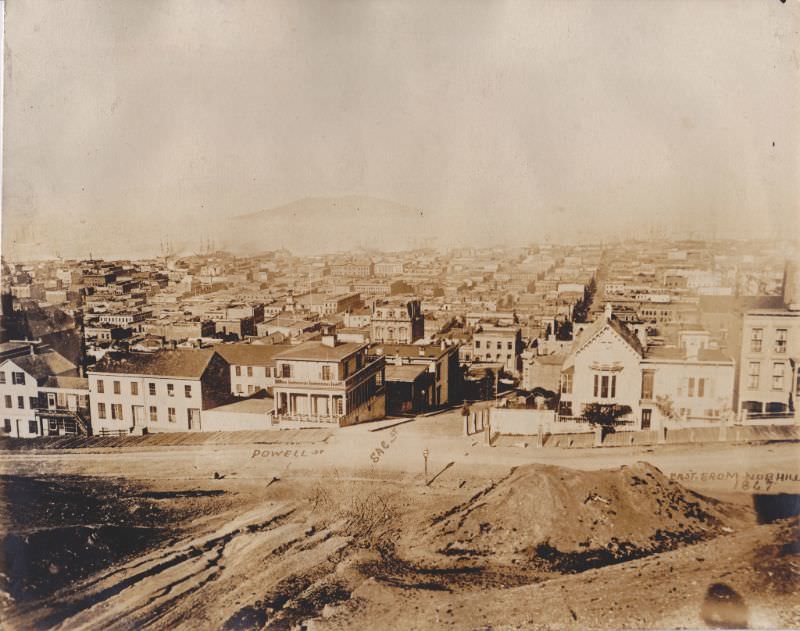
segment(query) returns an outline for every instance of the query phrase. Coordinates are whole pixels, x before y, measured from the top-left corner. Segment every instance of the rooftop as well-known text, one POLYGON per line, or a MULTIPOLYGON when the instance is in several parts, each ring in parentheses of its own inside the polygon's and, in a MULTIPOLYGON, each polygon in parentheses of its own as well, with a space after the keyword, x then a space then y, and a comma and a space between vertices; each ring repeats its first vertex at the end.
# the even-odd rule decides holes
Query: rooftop
POLYGON ((353 354, 359 350, 365 347, 365 344, 357 343, 339 343, 334 346, 327 346, 320 341, 312 340, 300 344, 276 355, 274 359, 291 360, 324 361, 340 361, 353 354))
POLYGON ((269 397, 263 397, 259 398, 249 398, 213 408, 207 411, 230 413, 232 414, 241 413, 268 413, 273 411, 274 407, 274 399, 269 397))
POLYGON ((210 361, 217 352, 213 349, 198 349, 194 350, 172 350, 154 353, 132 353, 121 359, 113 359, 107 356, 98 362, 89 372, 99 374, 143 374, 148 375, 193 378, 200 378, 207 368, 210 361))
POLYGON ((439 358, 448 351, 448 347, 442 349, 439 344, 400 344, 378 343, 371 350, 378 354, 382 354, 386 356, 416 357, 439 358))
POLYGON ((230 365, 269 366, 274 365, 274 357, 288 348, 284 346, 272 344, 267 345, 263 344, 219 344, 214 348, 230 365))
POLYGON ((712 362, 719 363, 732 363, 732 359, 723 352, 717 349, 700 349, 696 359, 687 358, 686 352, 683 348, 675 347, 650 347, 645 353, 644 358, 648 360, 712 362))
POLYGON ((49 376, 43 386, 50 388, 57 388, 83 390, 87 390, 88 392, 89 386, 88 379, 86 378, 70 376, 49 376))
POLYGON ((414 382, 422 374, 427 371, 427 367, 423 365, 417 365, 411 364, 396 366, 388 364, 385 370, 385 380, 388 382, 414 382))
POLYGON ((76 371, 76 366, 70 361, 56 351, 51 350, 46 352, 34 355, 25 355, 12 358, 7 360, 13 363, 28 374, 35 378, 37 382, 51 376, 62 375, 68 373, 72 373, 76 371))

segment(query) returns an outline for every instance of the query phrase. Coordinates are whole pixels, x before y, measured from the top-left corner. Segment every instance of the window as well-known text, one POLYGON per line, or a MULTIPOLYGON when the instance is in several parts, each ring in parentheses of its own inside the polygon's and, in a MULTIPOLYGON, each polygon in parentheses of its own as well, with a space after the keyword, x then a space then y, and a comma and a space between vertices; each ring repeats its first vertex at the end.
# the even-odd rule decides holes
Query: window
POLYGON ((113 381, 113 393, 118 395, 121 394, 121 385, 120 381, 113 381))
POLYGON ((241 383, 237 383, 239 384, 236 384, 236 391, 238 394, 242 394, 243 392, 243 386, 241 383))
POLYGON ((559 401, 559 416, 572 417, 572 401, 559 401))
POLYGON ((4 424, 3 429, 5 433, 10 433, 12 428, 11 421, 10 419, 4 419, 4 424))
POLYGON ((760 362, 749 362, 748 373, 748 388, 753 389, 759 389, 760 371, 760 362))
POLYGON ((24 396, 18 396, 17 399, 17 407, 20 409, 25 409, 25 405, 24 396))
POLYGON ((4 399, 6 408, 10 408, 13 407, 12 400, 12 396, 10 395, 5 395, 4 399))
POLYGON ((5 372, 0 372, 0 384, 6 384, 6 376, 5 372))
POLYGON ((690 397, 694 397, 695 395, 695 379, 693 378, 689 378, 688 381, 688 392, 687 396, 690 397))
POLYGON ((498 341, 497 340, 496 345, 497 350, 501 350, 502 348, 502 342, 498 341))
POLYGON ((241 376, 241 366, 237 365, 235 367, 235 375, 237 376, 241 376))
POLYGON ((787 347, 787 341, 788 333, 787 329, 777 329, 776 332, 775 345, 775 349, 774 349, 776 353, 786 353, 787 347))
POLYGON ((775 362, 773 365, 772 384, 772 388, 775 390, 782 390, 784 386, 784 362, 775 362))
POLYGON ((697 396, 700 397, 704 397, 705 395, 705 389, 706 379, 704 378, 699 378, 697 381, 697 396))
POLYGON ((751 341, 750 348, 751 352, 761 352, 762 348, 763 334, 763 328, 753 328, 751 332, 751 341))
POLYGON ((481 348, 481 344, 480 340, 475 340, 475 347, 476 349, 480 349, 481 348))
POLYGON ((642 420, 641 427, 643 430, 651 428, 651 418, 652 410, 648 409, 642 409, 642 420))
POLYGON ((253 394, 254 392, 254 388, 253 384, 248 384, 247 389, 248 394, 253 394))
POLYGON ((168 410, 168 421, 172 423, 176 423, 176 412, 174 407, 169 407, 168 410))
POLYGON ((101 419, 106 419, 106 407, 105 403, 100 402, 99 404, 98 402, 98 418, 101 419))
POLYGON ((133 381, 130 384, 131 395, 134 396, 138 396, 138 382, 133 381))
POLYGON ((174 384, 168 382, 167 387, 167 393, 169 397, 173 397, 175 396, 174 391, 174 384))
POLYGON ((572 393, 573 379, 573 373, 566 373, 562 375, 561 384, 561 393, 568 394, 572 393))
POLYGON ((104 393, 104 383, 102 379, 98 379, 97 382, 97 392, 101 394, 104 393))
POLYGON ((25 372, 12 372, 12 384, 17 385, 25 385, 25 372))
POLYGON ((157 422, 158 420, 158 416, 157 407, 155 406, 149 406, 149 417, 151 422, 157 422))
POLYGON ((247 375, 248 377, 252 377, 253 375, 253 368, 252 366, 248 366, 247 369, 247 375))
POLYGON ((644 400, 652 400, 653 398, 654 378, 655 370, 644 370, 642 374, 642 389, 641 398, 644 400))
POLYGON ((152 397, 156 395, 156 384, 152 382, 148 383, 149 393, 152 397))
POLYGON ((512 350, 513 346, 513 344, 510 340, 507 344, 507 348, 508 350, 512 350))
POLYGON ((608 376, 610 375, 594 375, 594 396, 601 398, 614 398, 616 393, 616 375, 608 376))
POLYGON ((184 384, 184 393, 186 398, 191 398, 192 394, 192 387, 190 384, 186 384, 185 386, 184 384))
MULTIPOLYGON (((34 409, 38 407, 38 397, 29 397, 29 402, 31 410, 32 409, 34 409)), ((64 407, 63 405, 60 407, 64 407)))
POLYGON ((327 381, 331 380, 331 367, 328 365, 323 365, 321 370, 322 378, 323 381, 327 381))
POLYGON ((111 404, 111 418, 115 420, 123 420, 123 412, 121 404, 111 404))
POLYGON ((28 421, 29 428, 28 429, 29 433, 34 434, 38 434, 38 425, 36 421, 34 420, 30 420, 32 421, 28 421))

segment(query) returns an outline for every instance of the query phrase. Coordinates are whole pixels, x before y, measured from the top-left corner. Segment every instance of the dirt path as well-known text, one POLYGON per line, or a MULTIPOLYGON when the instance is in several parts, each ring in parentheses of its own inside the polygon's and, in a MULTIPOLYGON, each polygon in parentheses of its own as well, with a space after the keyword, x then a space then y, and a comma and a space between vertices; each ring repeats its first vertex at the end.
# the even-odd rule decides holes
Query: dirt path
MULTIPOLYGON (((19 536, 47 529, 69 517, 76 526, 97 525, 98 516, 70 509, 80 498, 82 479, 90 497, 98 485, 137 484, 137 491, 121 493, 119 510, 106 490, 98 509, 115 526, 126 524, 127 511, 153 511, 153 521, 173 514, 172 536, 42 596, 14 603, 5 612, 4 628, 117 629, 290 629, 302 622, 308 628, 422 629, 447 625, 452 628, 569 628, 706 626, 700 614, 707 589, 716 582, 726 583, 745 599, 750 626, 800 625, 800 602, 781 586, 797 586, 800 566, 796 533, 772 525, 747 527, 709 541, 564 576, 526 566, 516 550, 507 559, 457 558, 436 551, 448 548, 448 541, 437 539, 428 551, 423 544, 438 515, 453 515, 454 524, 435 536, 476 539, 503 535, 483 524, 519 512, 513 507, 536 495, 508 482, 513 468, 535 461, 565 465, 577 471, 564 476, 564 484, 588 471, 649 459, 664 472, 736 469, 743 473, 797 467, 795 445, 719 445, 645 452, 634 449, 558 452, 492 448, 435 431, 429 435, 409 425, 377 432, 361 431, 316 444, 195 446, 136 451, 0 454, 0 472, 38 481, 42 489, 56 489, 32 524, 11 524, 19 536), (413 454, 426 445, 431 451, 429 486, 413 454), (56 482, 64 480, 73 485, 60 490, 56 482), (47 507, 64 503, 60 512, 47 507)), ((586 487, 574 510, 595 510, 594 519, 617 519, 626 513, 607 501, 622 502, 628 494, 586 487)), ((696 479, 698 490, 726 494, 747 507, 750 495, 728 489, 728 480, 696 479)), ((526 522, 506 522, 509 538, 520 537, 526 522)), ((584 517, 588 535, 599 534, 584 517)), ((562 515, 576 527, 577 517, 562 515)))

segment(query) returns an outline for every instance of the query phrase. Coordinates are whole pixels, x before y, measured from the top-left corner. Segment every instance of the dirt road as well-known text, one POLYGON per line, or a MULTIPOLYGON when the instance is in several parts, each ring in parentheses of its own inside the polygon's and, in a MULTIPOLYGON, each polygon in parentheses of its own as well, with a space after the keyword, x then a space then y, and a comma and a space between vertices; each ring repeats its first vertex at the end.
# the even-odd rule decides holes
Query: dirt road
POLYGON ((208 446, 0 453, 4 489, 19 488, 17 495, 6 493, 0 520, 7 533, 4 542, 6 577, 2 624, 7 628, 171 628, 217 629, 366 628, 570 628, 708 626, 708 591, 718 583, 741 599, 749 627, 800 625, 800 604, 795 596, 800 570, 796 529, 787 522, 759 525, 751 488, 758 475, 784 473, 764 494, 798 493, 798 450, 791 444, 565 450, 486 446, 481 437, 461 437, 459 419, 433 418, 381 429, 364 426, 318 440, 208 446), (677 476, 686 488, 733 501, 717 518, 715 504, 678 486, 677 476), (664 472, 651 479, 629 467, 644 459, 664 472), (568 467, 575 473, 544 467, 520 478, 516 468, 535 463, 568 467), (540 563, 546 550, 555 550, 556 563, 540 563), (623 472, 595 475, 592 471, 624 466, 623 472), (630 531, 629 540, 611 541, 610 534, 630 531), (421 450, 429 452, 427 484, 421 450), (576 502, 571 509, 558 499, 560 493, 576 502), (40 499, 26 505, 33 484, 40 499), (38 577, 34 587, 24 582, 28 574, 38 577), (510 520, 530 509, 532 517, 510 520))

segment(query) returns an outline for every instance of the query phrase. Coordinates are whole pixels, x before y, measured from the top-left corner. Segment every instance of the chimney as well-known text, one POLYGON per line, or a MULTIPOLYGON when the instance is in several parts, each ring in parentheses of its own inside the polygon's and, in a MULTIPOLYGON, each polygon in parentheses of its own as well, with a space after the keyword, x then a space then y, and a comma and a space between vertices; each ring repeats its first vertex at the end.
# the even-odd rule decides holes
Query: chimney
POLYGON ((327 324, 322 326, 322 334, 321 341, 323 345, 329 347, 334 348, 337 344, 337 340, 336 329, 335 325, 327 324))

